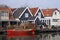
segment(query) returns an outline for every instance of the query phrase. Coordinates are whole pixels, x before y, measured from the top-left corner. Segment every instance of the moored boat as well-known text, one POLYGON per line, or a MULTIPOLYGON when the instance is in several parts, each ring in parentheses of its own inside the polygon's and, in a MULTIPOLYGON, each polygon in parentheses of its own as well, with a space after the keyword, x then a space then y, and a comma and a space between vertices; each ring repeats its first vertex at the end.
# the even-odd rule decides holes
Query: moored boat
MULTIPOLYGON (((26 23, 22 23, 17 27, 14 25, 13 27, 12 25, 12 29, 9 29, 9 27, 6 31, 6 35, 7 37, 14 36, 33 36, 35 33, 35 29, 34 31, 35 26, 34 25, 36 24, 26 23)), ((11 27, 10 27, 10 28, 11 28, 11 27)))
POLYGON ((12 36, 30 36, 34 35, 34 30, 32 29, 28 29, 26 30, 6 30, 6 33, 7 37, 12 36))

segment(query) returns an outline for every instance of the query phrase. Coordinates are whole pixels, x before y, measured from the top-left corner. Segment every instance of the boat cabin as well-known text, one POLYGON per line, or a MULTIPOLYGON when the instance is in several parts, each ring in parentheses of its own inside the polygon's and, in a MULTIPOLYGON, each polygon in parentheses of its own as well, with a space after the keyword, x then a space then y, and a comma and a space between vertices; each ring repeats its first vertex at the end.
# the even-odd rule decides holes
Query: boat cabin
POLYGON ((13 21, 0 21, 0 30, 17 30, 30 29, 37 29, 35 28, 38 26, 33 23, 28 23, 30 22, 24 23, 19 22, 21 21, 15 21, 11 20, 13 21))

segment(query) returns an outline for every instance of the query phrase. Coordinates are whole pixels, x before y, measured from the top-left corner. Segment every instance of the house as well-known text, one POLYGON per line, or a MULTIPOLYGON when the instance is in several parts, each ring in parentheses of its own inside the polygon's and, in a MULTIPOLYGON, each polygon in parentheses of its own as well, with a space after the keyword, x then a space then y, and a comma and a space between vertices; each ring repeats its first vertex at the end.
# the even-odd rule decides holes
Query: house
POLYGON ((60 11, 56 8, 51 8, 49 9, 42 9, 43 14, 45 18, 50 19, 50 26, 60 26, 60 11))
MULTIPOLYGON (((50 20, 46 18, 45 19, 42 11, 40 8, 29 8, 33 18, 35 17, 39 17, 38 18, 40 21, 46 23, 49 27, 50 23, 50 20)), ((41 24, 42 23, 36 22, 37 23, 41 24)))
POLYGON ((42 13, 40 9, 41 8, 36 7, 38 8, 29 8, 30 11, 32 15, 33 16, 29 18, 29 21, 32 21, 33 19, 34 23, 36 23, 37 25, 41 25, 41 23, 40 23, 42 18, 44 18, 42 13), (34 19, 37 18, 36 20, 34 19))
POLYGON ((30 15, 31 17, 32 15, 29 10, 28 7, 26 8, 25 9, 21 14, 19 17, 19 18, 22 22, 25 21, 25 22, 29 19, 30 15))
POLYGON ((58 9, 54 9, 52 16, 51 25, 58 26, 60 26, 60 11, 58 9))
POLYGON ((10 8, 0 8, 0 20, 13 20, 14 19, 10 8))
MULTIPOLYGON (((47 19, 44 19, 44 17, 41 10, 39 8, 27 8, 21 13, 21 15, 19 16, 20 21, 22 21, 23 22, 24 21, 24 22, 27 22, 30 21, 30 22, 38 23, 38 25, 42 23, 40 23, 41 20, 42 22, 47 19), (38 21, 34 21, 36 17, 38 21), (31 20, 31 19, 33 19, 31 20), (32 21, 32 20, 34 20, 32 21), (37 17, 38 17, 38 18, 37 17)), ((49 24, 47 23, 49 25, 49 24)), ((17 15, 17 14, 16 15, 17 15)))
POLYGON ((11 20, 14 20, 11 9, 9 8, 1 7, 0 10, 0 26, 1 30, 4 29, 6 29, 6 27, 11 20))

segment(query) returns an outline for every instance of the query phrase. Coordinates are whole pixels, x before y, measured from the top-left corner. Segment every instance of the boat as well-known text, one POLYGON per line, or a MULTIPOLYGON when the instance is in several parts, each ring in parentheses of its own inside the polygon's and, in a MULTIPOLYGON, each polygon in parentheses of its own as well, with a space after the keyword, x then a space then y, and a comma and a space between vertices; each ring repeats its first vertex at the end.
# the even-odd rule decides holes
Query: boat
POLYGON ((16 36, 30 36, 34 35, 34 30, 30 29, 31 30, 27 29, 29 30, 21 30, 23 31, 19 30, 20 31, 14 30, 6 30, 6 35, 7 37, 16 36))
POLYGON ((11 36, 34 36, 35 33, 35 30, 34 27, 35 27, 34 25, 36 25, 31 23, 21 23, 18 27, 14 25, 10 27, 11 29, 10 29, 9 28, 6 30, 6 35, 7 37, 11 37, 11 36), (11 27, 12 27, 12 28, 11 27))

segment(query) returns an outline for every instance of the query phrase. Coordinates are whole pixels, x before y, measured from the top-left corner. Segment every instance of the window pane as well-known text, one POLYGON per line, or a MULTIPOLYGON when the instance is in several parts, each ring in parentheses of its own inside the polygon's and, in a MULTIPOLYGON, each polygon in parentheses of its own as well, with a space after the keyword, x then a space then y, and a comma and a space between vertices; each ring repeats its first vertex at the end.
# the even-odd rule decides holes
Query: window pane
POLYGON ((59 19, 53 19, 53 22, 58 22, 59 19))
POLYGON ((28 13, 25 13, 25 17, 28 17, 28 13))
POLYGON ((55 14, 56 16, 56 11, 55 14))
POLYGON ((2 12, 1 17, 2 20, 7 19, 8 21, 9 17, 9 14, 7 13, 3 13, 2 12))

